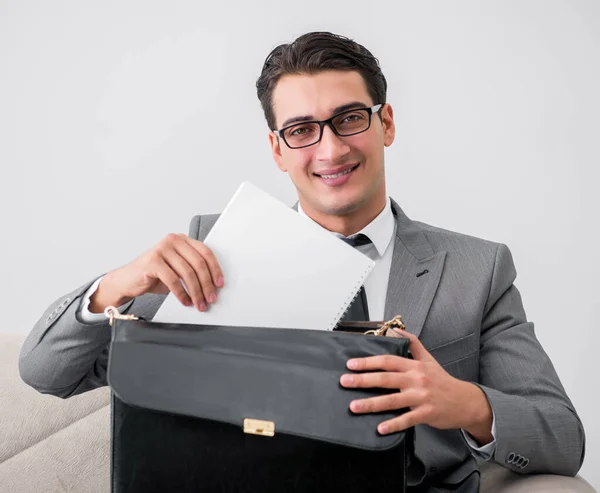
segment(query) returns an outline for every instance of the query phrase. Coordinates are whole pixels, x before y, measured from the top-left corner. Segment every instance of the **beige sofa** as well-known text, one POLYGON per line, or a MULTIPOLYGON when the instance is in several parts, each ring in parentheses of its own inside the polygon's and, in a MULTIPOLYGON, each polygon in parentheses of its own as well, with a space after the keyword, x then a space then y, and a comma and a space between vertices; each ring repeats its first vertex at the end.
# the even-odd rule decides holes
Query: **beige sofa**
MULTIPOLYGON (((18 355, 25 336, 14 334, 0 334, 0 493, 109 493, 110 395, 106 387, 64 400, 52 396, 42 395, 22 382, 18 372, 18 355)), ((581 477, 573 478, 546 475, 530 476, 519 476, 495 464, 485 464, 482 468, 482 493, 546 493, 561 492, 594 493, 594 489, 581 477)))

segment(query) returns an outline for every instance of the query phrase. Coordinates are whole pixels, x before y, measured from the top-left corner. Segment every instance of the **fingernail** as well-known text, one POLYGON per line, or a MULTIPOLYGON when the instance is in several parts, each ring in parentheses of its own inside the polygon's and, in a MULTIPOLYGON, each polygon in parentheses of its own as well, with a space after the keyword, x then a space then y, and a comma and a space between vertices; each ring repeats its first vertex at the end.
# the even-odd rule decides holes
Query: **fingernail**
POLYGON ((356 360, 352 359, 347 362, 347 367, 351 369, 355 369, 358 367, 358 363, 356 360))
POLYGON ((201 302, 199 305, 199 310, 201 311, 205 311, 207 308, 207 306, 205 302, 201 302))
POLYGON ((363 404, 359 401, 353 401, 351 404, 351 410, 357 412, 355 411, 359 411, 363 408, 363 404))
POLYGON ((223 276, 219 276, 217 279, 216 283, 218 287, 223 287, 224 283, 224 279, 223 276))
POLYGON ((184 306, 188 306, 187 307, 194 305, 193 304, 192 300, 188 299, 185 299, 183 302, 184 306))
POLYGON ((210 295, 208 299, 209 303, 215 303, 217 301, 217 297, 214 293, 210 295))
POLYGON ((342 386, 343 385, 350 385, 354 383, 354 377, 350 375, 343 375, 341 379, 342 386))
POLYGON ((387 434, 389 431, 389 426, 385 424, 382 424, 378 426, 378 431, 382 434, 387 434))

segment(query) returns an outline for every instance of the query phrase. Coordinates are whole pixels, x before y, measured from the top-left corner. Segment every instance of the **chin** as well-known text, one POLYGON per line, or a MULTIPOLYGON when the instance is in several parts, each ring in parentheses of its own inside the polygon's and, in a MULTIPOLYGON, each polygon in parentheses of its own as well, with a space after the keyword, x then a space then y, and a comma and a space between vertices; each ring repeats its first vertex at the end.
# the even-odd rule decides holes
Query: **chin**
POLYGON ((350 214, 358 210, 362 206, 363 202, 359 199, 348 199, 346 200, 335 200, 331 202, 327 203, 321 203, 319 206, 320 211, 325 214, 335 216, 345 216, 350 214))

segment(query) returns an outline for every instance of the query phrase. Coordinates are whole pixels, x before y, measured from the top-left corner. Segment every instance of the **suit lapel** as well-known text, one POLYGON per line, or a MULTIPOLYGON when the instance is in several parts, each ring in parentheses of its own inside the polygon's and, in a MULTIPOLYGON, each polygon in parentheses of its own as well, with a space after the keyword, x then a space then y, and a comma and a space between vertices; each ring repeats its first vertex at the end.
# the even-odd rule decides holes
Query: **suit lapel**
POLYGON ((401 315, 408 331, 419 337, 441 278, 447 252, 443 251, 435 253, 421 229, 405 215, 396 202, 392 200, 392 209, 396 219, 396 232, 394 240, 394 247, 385 307, 385 319, 389 320, 397 315, 401 315))

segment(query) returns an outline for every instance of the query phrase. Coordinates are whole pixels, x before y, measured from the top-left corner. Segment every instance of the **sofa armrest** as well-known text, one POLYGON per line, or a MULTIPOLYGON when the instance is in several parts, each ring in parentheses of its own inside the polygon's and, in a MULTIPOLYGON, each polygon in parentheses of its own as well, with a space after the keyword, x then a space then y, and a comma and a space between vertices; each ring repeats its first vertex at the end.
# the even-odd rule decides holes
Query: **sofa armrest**
POLYGON ((596 493, 596 490, 586 481, 580 476, 573 477, 545 474, 519 475, 505 468, 492 461, 480 465, 481 475, 481 482, 480 493, 596 493))

